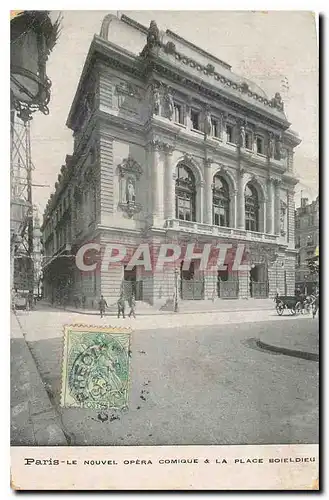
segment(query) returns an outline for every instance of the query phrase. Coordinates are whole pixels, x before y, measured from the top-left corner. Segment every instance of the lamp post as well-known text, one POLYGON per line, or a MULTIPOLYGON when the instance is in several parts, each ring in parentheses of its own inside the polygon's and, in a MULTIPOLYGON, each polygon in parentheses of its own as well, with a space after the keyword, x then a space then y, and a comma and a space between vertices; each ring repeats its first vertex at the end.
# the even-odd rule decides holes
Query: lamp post
MULTIPOLYGON (((49 16, 49 11, 22 11, 10 20, 11 43, 10 88, 11 110, 11 153, 12 193, 11 212, 15 214, 15 218, 11 217, 11 233, 13 242, 11 260, 12 267, 14 267, 15 257, 17 247, 16 243, 18 232, 22 239, 27 232, 27 256, 31 261, 28 278, 30 291, 33 294, 33 223, 32 188, 32 170, 29 123, 32 118, 32 113, 38 110, 47 115, 49 112, 48 105, 50 98, 51 83, 46 74, 46 62, 58 39, 60 28, 60 18, 53 23, 49 16), (14 173, 21 170, 15 163, 15 158, 26 164, 20 166, 26 170, 24 193, 21 187, 21 174, 17 175, 14 173), (15 123, 15 114, 23 123, 23 133, 17 132, 19 123, 15 123), (19 205, 28 207, 27 214, 21 211, 20 218, 16 218, 19 205), (19 201, 17 197, 17 191, 19 191, 19 201)), ((14 277, 14 269, 11 269, 12 281, 14 277)))
POLYGON ((25 122, 31 119, 31 113, 38 110, 45 114, 49 114, 48 104, 50 99, 50 91, 51 83, 46 74, 46 63, 49 55, 55 45, 59 35, 60 19, 52 22, 49 16, 49 11, 24 11, 12 19, 10 24, 11 32, 11 65, 10 69, 11 89, 11 96, 14 107, 17 112, 19 117, 25 122))
POLYGON ((176 267, 174 271, 175 281, 175 287, 174 304, 174 312, 178 312, 178 276, 179 272, 177 268, 176 267))

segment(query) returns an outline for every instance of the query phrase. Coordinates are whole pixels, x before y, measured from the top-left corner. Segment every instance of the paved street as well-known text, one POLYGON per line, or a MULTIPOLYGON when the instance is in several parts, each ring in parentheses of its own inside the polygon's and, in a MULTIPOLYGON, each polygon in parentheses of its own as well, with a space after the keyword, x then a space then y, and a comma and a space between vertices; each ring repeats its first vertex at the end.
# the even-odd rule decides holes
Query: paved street
POLYGON ((163 322, 151 330, 150 319, 120 320, 61 312, 44 307, 38 311, 18 313, 18 318, 50 398, 60 413, 64 431, 71 445, 116 445, 229 444, 314 443, 318 441, 318 362, 265 351, 257 347, 255 340, 260 338, 265 331, 281 334, 283 327, 287 336, 310 332, 316 333, 318 322, 306 317, 277 317, 274 312, 222 313, 215 323, 213 318, 206 315, 182 317, 175 317, 182 325, 165 329, 163 322), (96 411, 60 408, 59 401, 61 384, 62 328, 65 323, 119 324, 141 325, 144 320, 146 328, 134 330, 132 338, 131 385, 129 409, 125 412, 108 411, 100 414, 96 411), (188 318, 194 319, 194 326, 185 324, 188 318), (200 327, 202 320, 209 326, 200 327))

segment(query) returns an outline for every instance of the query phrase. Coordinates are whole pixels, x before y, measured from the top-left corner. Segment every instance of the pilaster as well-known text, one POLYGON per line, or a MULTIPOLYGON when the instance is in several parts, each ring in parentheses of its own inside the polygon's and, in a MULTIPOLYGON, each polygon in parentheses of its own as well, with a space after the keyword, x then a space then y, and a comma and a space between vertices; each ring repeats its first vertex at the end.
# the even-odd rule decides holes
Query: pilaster
POLYGON ((164 181, 163 185, 164 193, 164 217, 167 219, 173 219, 175 216, 175 182, 176 178, 173 166, 172 158, 174 147, 169 144, 164 144, 164 181))
POLYGON ((275 178, 274 183, 274 233, 278 235, 280 234, 280 186, 282 182, 281 180, 275 178))
POLYGON ((204 171, 205 179, 204 190, 205 206, 204 219, 204 223, 212 225, 213 221, 212 218, 213 196, 213 184, 212 167, 211 169, 212 162, 211 158, 204 161, 205 166, 204 171))
POLYGON ((245 171, 244 169, 240 169, 237 174, 238 178, 237 179, 238 190, 237 197, 237 227, 240 229, 245 229, 245 207, 244 186, 244 177, 245 171))
POLYGON ((266 232, 270 234, 273 234, 274 230, 274 223, 273 225, 274 217, 274 210, 273 189, 273 184, 274 180, 271 176, 267 181, 267 196, 266 217, 266 232))

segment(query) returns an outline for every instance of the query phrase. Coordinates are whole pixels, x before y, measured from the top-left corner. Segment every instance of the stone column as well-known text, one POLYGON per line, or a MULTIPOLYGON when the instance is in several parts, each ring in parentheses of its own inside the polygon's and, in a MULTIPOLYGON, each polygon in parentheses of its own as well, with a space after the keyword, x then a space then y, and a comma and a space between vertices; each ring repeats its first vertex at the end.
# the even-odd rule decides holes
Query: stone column
POLYGON ((280 190, 281 180, 275 178, 274 183, 274 233, 277 235, 281 234, 280 233, 280 190))
POLYGON ((244 176, 245 172, 242 168, 238 172, 238 180, 237 185, 238 183, 237 204, 237 227, 240 229, 245 229, 245 206, 244 185, 244 176))
POLYGON ((237 205, 238 195, 238 191, 239 190, 235 189, 232 194, 232 196, 230 200, 230 224, 229 222, 230 227, 237 228, 237 205))
POLYGON ((164 200, 165 204, 164 211, 165 209, 164 215, 166 219, 171 219, 175 218, 175 174, 172 162, 172 156, 174 149, 172 145, 166 144, 164 149, 165 153, 164 164, 164 181, 163 185, 164 193, 164 200))
POLYGON ((203 222, 212 225, 213 223, 212 210, 213 212, 213 183, 212 166, 211 168, 212 163, 212 159, 207 159, 204 163, 205 187, 204 185, 205 204, 204 209, 205 209, 203 222))
POLYGON ((266 217, 266 232, 270 234, 273 234, 274 230, 273 220, 274 216, 273 203, 273 178, 269 178, 267 182, 267 196, 266 217))
POLYGON ((200 223, 204 222, 204 189, 205 183, 203 179, 202 181, 198 182, 196 186, 196 221, 194 222, 200 222, 200 223))
POLYGON ((289 246, 293 248, 295 247, 295 211, 294 194, 294 190, 292 189, 293 190, 288 190, 287 197, 287 235, 289 246))
POLYGON ((259 232, 265 233, 266 231, 266 224, 267 208, 266 210, 268 199, 267 201, 267 197, 262 197, 260 198, 260 202, 259 225, 259 232))
POLYGON ((163 180, 164 175, 163 168, 163 163, 160 150, 161 144, 157 141, 152 141, 151 146, 150 155, 151 153, 151 167, 152 189, 152 212, 155 218, 159 219, 163 219, 163 206, 164 202, 163 195, 163 180))
POLYGON ((220 113, 220 125, 219 123, 220 127, 219 136, 220 140, 224 141, 224 131, 225 133, 224 128, 224 114, 222 113, 220 113))

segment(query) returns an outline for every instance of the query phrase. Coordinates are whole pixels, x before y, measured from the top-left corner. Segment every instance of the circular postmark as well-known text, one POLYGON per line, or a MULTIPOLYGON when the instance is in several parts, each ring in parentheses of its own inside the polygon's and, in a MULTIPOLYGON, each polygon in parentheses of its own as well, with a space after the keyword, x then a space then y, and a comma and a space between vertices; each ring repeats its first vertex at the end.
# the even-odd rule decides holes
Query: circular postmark
POLYGON ((79 349, 72 352, 69 375, 69 390, 71 395, 83 408, 119 408, 126 404, 128 381, 128 354, 121 344, 110 335, 100 335, 90 338, 88 344, 82 343, 79 349))

